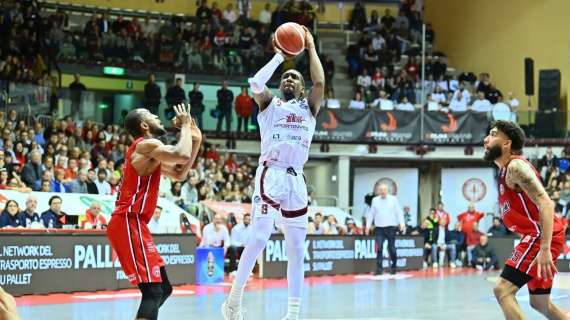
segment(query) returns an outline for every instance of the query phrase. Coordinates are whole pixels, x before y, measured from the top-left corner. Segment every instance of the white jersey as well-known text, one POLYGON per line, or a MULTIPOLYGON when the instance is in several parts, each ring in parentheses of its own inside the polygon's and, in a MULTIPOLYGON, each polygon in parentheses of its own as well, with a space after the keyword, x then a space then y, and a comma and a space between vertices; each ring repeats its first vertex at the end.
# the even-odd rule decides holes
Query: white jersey
POLYGON ((277 163, 286 167, 301 168, 308 160, 310 145, 315 131, 316 121, 310 110, 307 99, 298 100, 294 99, 287 101, 273 97, 267 108, 257 116, 261 135, 261 155, 259 160, 261 165, 264 161, 277 163))

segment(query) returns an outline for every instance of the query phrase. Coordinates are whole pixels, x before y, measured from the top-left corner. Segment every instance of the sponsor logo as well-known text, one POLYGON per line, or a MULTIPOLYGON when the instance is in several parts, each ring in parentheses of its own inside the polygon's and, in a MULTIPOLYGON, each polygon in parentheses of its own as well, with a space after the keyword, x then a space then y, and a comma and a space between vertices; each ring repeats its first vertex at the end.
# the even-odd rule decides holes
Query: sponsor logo
POLYGON ((397 128, 397 121, 395 117, 391 112, 387 112, 388 122, 389 123, 380 123, 380 127, 382 131, 386 131, 390 132, 391 131, 395 131, 397 128))
POLYGON ((286 122, 289 123, 293 122, 296 123, 300 123, 305 122, 305 118, 304 120, 303 116, 299 116, 295 114, 292 113, 286 116, 286 122))
POLYGON ((322 125, 323 128, 329 130, 336 129, 338 126, 337 119, 335 115, 332 111, 327 111, 328 116, 329 120, 328 122, 326 121, 323 122, 322 125))
POLYGON ((457 126, 457 122, 454 116, 450 113, 447 114, 448 119, 448 123, 446 124, 441 125, 441 128, 444 133, 452 133, 456 131, 457 131, 458 127, 457 126))
POLYGON ((127 277, 127 279, 131 282, 136 280, 137 278, 135 274, 128 274, 127 277))
POLYGON ((462 188, 463 195, 465 199, 471 202, 478 202, 482 200, 486 196, 487 190, 486 184, 481 180, 477 178, 472 178, 465 181, 462 188))

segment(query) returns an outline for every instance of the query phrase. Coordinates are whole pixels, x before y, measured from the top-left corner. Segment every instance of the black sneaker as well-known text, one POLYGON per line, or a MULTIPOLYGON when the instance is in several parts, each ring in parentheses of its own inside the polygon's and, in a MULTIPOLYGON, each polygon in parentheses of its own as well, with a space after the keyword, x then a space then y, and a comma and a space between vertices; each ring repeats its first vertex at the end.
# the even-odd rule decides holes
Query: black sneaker
POLYGON ((375 275, 382 275, 383 274, 383 270, 376 270, 375 275))
POLYGON ((394 268, 390 270, 390 274, 393 275, 397 274, 396 273, 396 269, 394 268))

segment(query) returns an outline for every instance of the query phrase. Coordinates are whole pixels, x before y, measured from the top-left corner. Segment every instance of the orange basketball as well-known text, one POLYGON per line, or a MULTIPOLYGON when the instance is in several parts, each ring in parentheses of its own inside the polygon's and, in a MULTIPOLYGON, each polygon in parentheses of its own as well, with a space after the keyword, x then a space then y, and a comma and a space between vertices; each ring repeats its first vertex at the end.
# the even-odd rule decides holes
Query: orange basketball
POLYGON ((278 27, 275 33, 275 37, 274 37, 276 46, 280 49, 286 54, 294 56, 300 54, 305 48, 305 30, 298 24, 293 22, 289 22, 283 24, 278 27))

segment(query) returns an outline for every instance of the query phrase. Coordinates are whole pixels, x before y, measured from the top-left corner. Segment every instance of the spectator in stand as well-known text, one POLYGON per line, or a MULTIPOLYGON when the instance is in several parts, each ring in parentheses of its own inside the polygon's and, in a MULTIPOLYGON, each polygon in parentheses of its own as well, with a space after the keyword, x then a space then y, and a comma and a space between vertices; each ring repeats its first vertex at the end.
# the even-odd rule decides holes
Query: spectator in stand
POLYGON ((226 8, 223 12, 223 18, 225 21, 227 26, 231 28, 236 22, 238 18, 238 16, 236 12, 233 7, 233 3, 229 3, 226 8))
POLYGON ((505 101, 510 107, 512 112, 517 113, 519 109, 520 104, 519 100, 514 97, 512 92, 508 92, 506 101, 505 101))
POLYGON ((346 228, 344 228, 343 233, 345 235, 360 235, 362 234, 362 230, 356 226, 354 219, 347 217, 345 222, 346 228))
POLYGON ((467 101, 464 97, 462 92, 458 90, 453 95, 449 103, 449 108, 451 112, 463 112, 467 111, 467 101))
POLYGON ((22 224, 20 212, 18 204, 15 200, 8 200, 4 209, 0 216, 0 228, 22 228, 22 224))
POLYGON ((51 191, 54 192, 61 193, 65 193, 69 192, 64 180, 64 171, 61 169, 57 169, 59 170, 55 170, 55 179, 52 180, 51 191))
POLYGON ((491 236, 506 236, 507 234, 507 230, 499 217, 494 217, 493 220, 492 226, 488 229, 487 233, 491 236))
POLYGON ((457 220, 462 224, 462 230, 466 236, 473 230, 473 226, 479 222, 484 216, 484 213, 476 211, 474 203, 469 203, 467 212, 463 212, 457 216, 457 220))
POLYGON ((165 110, 165 118, 171 120, 174 116, 174 111, 173 106, 185 103, 185 93, 182 87, 183 83, 181 78, 177 78, 175 84, 167 90, 165 98, 167 103, 167 107, 165 110))
POLYGON ((226 253, 229 246, 231 242, 228 229, 223 223, 222 218, 220 214, 215 214, 212 222, 204 227, 202 234, 202 239, 199 246, 202 247, 224 247, 224 257, 226 253))
POLYGON ((148 224, 149 229, 152 235, 153 234, 159 234, 166 233, 165 227, 161 224, 160 219, 161 219, 162 207, 158 206, 156 206, 152 217, 148 224))
POLYGON ((490 75, 487 73, 482 73, 479 75, 479 79, 476 85, 476 89, 477 93, 482 92, 485 97, 486 97, 491 88, 490 75))
POLYGON ((217 108, 219 112, 218 120, 216 128, 217 132, 221 132, 222 122, 225 117, 226 125, 226 133, 229 134, 231 126, 232 118, 232 104, 234 100, 234 95, 232 91, 228 89, 228 83, 225 79, 222 83, 222 88, 217 91, 217 97, 218 103, 217 108))
POLYGON ((355 31, 362 31, 366 25, 367 21, 368 21, 365 8, 363 3, 361 3, 363 2, 359 0, 355 2, 351 15, 349 22, 349 28, 355 31))
POLYGON ((434 254, 435 249, 436 245, 435 242, 437 238, 436 233, 439 229, 435 228, 427 219, 422 222, 420 229, 424 240, 423 268, 426 269, 430 264, 433 265, 437 258, 434 254))
POLYGON ((325 89, 333 89, 333 80, 335 69, 335 64, 331 56, 329 55, 324 55, 323 63, 323 67, 325 74, 325 81, 327 88, 325 89))
POLYGON ((74 77, 74 81, 69 85, 71 105, 71 114, 74 119, 78 120, 80 116, 81 105, 81 101, 83 92, 87 90, 84 84, 80 82, 80 75, 75 73, 74 77))
POLYGON ((97 172, 97 179, 95 182, 98 192, 98 194, 103 195, 110 195, 111 193, 111 187, 107 180, 107 176, 108 174, 106 169, 103 169, 99 168, 97 172))
MULTIPOLYGON (((41 162, 41 155, 39 151, 35 150, 30 152, 30 161, 24 165, 22 173, 22 179, 25 184, 34 187, 43 175, 43 168, 41 162)), ((33 189, 37 191, 39 189, 33 189)))
POLYGON ((366 105, 362 98, 362 97, 361 93, 357 91, 355 94, 354 99, 351 100, 349 104, 349 109, 358 109, 362 110, 365 109, 366 105))
POLYGON ((189 91, 188 95, 189 97, 189 101, 191 108, 191 113, 192 117, 196 120, 197 126, 201 129, 203 129, 203 113, 205 109, 203 102, 204 96, 200 89, 200 83, 195 82, 193 86, 193 90, 189 91))
POLYGON ((465 232, 465 230, 463 230, 465 233, 465 241, 467 249, 468 265, 472 266, 473 264, 473 249, 479 244, 482 234, 478 229, 478 223, 473 223, 471 231, 465 232))
POLYGON ((269 27, 269 26, 271 22, 271 14, 272 16, 271 9, 271 4, 267 2, 263 10, 260 11, 258 20, 260 24, 265 25, 263 26, 269 27))
POLYGON ((433 73, 434 79, 438 79, 443 76, 444 76, 447 71, 447 65, 444 60, 442 56, 437 56, 436 59, 433 64, 433 73))
POLYGON ((244 132, 248 132, 248 123, 249 119, 252 115, 253 111, 253 106, 254 102, 252 98, 248 94, 248 89, 246 86, 242 86, 240 95, 237 96, 235 100, 235 106, 236 114, 238 118, 237 133, 241 132, 241 128, 243 123, 244 132))
POLYGON ((444 227, 446 231, 447 230, 451 221, 451 219, 449 213, 445 210, 443 202, 439 201, 437 206, 436 213, 439 220, 439 225, 444 227))
POLYGON ((37 199, 34 195, 29 195, 26 200, 26 209, 20 213, 20 217, 21 225, 25 228, 43 228, 43 224, 38 213, 36 212, 37 204, 37 199))
POLYGON ((101 213, 101 205, 98 201, 93 201, 90 206, 86 211, 84 220, 80 224, 80 229, 96 229, 98 230, 105 229, 107 225, 107 222, 105 218, 101 213))
POLYGON ((474 85, 477 80, 477 79, 474 73, 472 72, 463 71, 458 77, 458 81, 461 83, 466 82, 472 85, 474 85))
POLYGON ((391 11, 390 9, 386 9, 385 12, 384 16, 381 19, 381 23, 383 27, 387 30, 391 32, 394 27, 395 23, 396 23, 396 19, 392 16, 391 11))
POLYGON ((326 92, 323 100, 321 103, 322 108, 338 109, 342 106, 340 106, 340 102, 339 100, 335 98, 334 91, 331 89, 326 92))
POLYGON ((154 114, 158 114, 158 110, 160 103, 161 98, 161 94, 160 87, 156 83, 155 73, 150 73, 148 81, 145 85, 144 90, 144 100, 145 106, 150 112, 154 114))
POLYGON ((61 211, 62 201, 61 197, 57 196, 53 196, 49 199, 48 203, 51 208, 44 212, 40 216, 43 222, 44 227, 49 228, 56 228, 60 229, 65 222, 65 218, 67 214, 61 211))
POLYGON ((401 101, 396 107, 397 110, 404 111, 414 111, 415 109, 414 105, 413 104, 409 102, 408 97, 404 96, 401 99, 401 101))
POLYGON ((446 231, 445 241, 446 243, 446 252, 448 255, 448 259, 450 263, 450 268, 455 268, 457 264, 457 254, 462 252, 465 244, 464 242, 465 238, 463 233, 461 230, 461 224, 456 222, 455 229, 449 230, 446 231))
POLYGON ((88 193, 87 184, 87 176, 88 174, 86 170, 82 169, 78 173, 77 177, 68 184, 68 188, 70 193, 81 193, 86 194, 88 193))
POLYGON ((364 88, 364 90, 368 90, 371 85, 372 81, 370 75, 369 77, 368 72, 366 69, 362 69, 362 74, 358 76, 357 81, 357 86, 364 88))
POLYGON ((201 25, 210 21, 212 17, 212 13, 210 8, 207 5, 207 0, 201 0, 200 2, 200 6, 198 7, 196 12, 196 16, 198 20, 198 24, 201 25))
POLYGON ((388 96, 386 92, 382 90, 380 93, 379 98, 375 99, 370 105, 370 107, 374 108, 378 108, 381 110, 385 110, 387 111, 394 110, 394 104, 392 100, 388 99, 388 96))
POLYGON ((487 235, 482 234, 480 237, 478 245, 473 249, 473 267, 479 270, 488 270, 492 267, 495 271, 499 269, 498 260, 494 248, 488 243, 488 239, 487 235))
MULTIPOLYGON (((435 208, 431 208, 428 215, 425 220, 427 223, 427 228, 429 236, 428 236, 426 244, 429 244, 429 248, 431 249, 431 264, 433 268, 438 268, 438 257, 439 247, 438 240, 440 237, 441 227, 440 229, 439 220, 435 208)), ((426 245, 426 249, 428 248, 426 245)))
POLYGON ((241 255, 249 238, 251 218, 251 214, 244 214, 243 221, 235 225, 231 230, 231 245, 229 246, 227 254, 230 261, 229 268, 230 273, 235 276, 235 272, 237 269, 237 259, 238 255, 241 255))
POLYGON ((324 230, 322 214, 320 212, 316 212, 318 213, 315 213, 314 218, 312 223, 309 223, 309 227, 308 234, 319 235, 320 235, 324 234, 324 230))
POLYGON ((477 95, 477 99, 472 103, 471 109, 476 112, 490 112, 491 110, 492 105, 490 101, 485 98, 485 96, 484 92, 480 91, 479 91, 477 95))
POLYGON ((326 220, 323 224, 324 234, 331 235, 336 235, 341 234, 343 230, 342 226, 338 224, 336 217, 333 215, 328 215, 326 220))
POLYGON ((94 169, 90 169, 86 172, 88 172, 86 183, 87 187, 87 192, 90 194, 99 194, 99 190, 95 182, 97 179, 96 174, 94 169))
POLYGON ((501 99, 502 101, 503 96, 500 90, 497 89, 494 84, 490 83, 489 86, 489 88, 486 94, 485 93, 485 97, 491 104, 495 104, 500 101, 498 100, 501 99))

